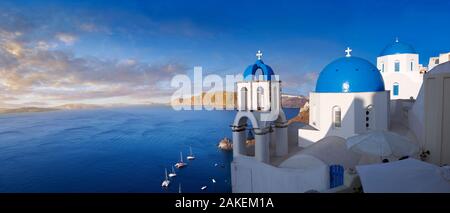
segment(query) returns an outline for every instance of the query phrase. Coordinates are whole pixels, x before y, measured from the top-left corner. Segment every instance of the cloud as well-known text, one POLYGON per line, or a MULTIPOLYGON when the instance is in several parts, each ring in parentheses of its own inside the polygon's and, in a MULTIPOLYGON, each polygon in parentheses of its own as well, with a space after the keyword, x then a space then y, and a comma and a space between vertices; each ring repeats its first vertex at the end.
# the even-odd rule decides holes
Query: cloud
POLYGON ((2 47, 6 52, 15 56, 20 57, 22 54, 22 47, 19 43, 15 42, 7 42, 3 43, 2 47))
POLYGON ((76 42, 77 38, 76 36, 66 33, 59 33, 55 35, 55 38, 62 42, 66 45, 68 46, 72 45, 76 42))
POLYGON ((48 50, 54 48, 56 48, 58 45, 55 43, 51 42, 51 43, 43 41, 38 41, 36 44, 36 48, 40 50, 48 50))
POLYGON ((288 75, 283 78, 283 85, 286 89, 287 90, 294 91, 297 93, 307 95, 309 91, 313 90, 315 89, 313 89, 316 83, 319 74, 320 73, 315 71, 311 71, 309 72, 303 72, 301 73, 306 73, 300 76, 296 75, 294 76, 290 76, 291 74, 288 75))
MULTIPOLYGON (((14 103, 51 102, 79 101, 117 97, 126 97, 149 101, 153 96, 168 95, 172 91, 158 86, 162 82, 169 82, 172 77, 177 74, 186 73, 187 66, 175 62, 157 63, 150 64, 133 59, 102 59, 94 57, 77 57, 69 51, 63 51, 52 48, 54 44, 43 41, 24 41, 14 33, 3 31, 0 35, 0 94, 0 101, 5 105, 14 103)), ((60 37, 68 43, 73 42, 65 35, 60 37)))
POLYGON ((99 14, 97 10, 87 8, 69 9, 56 6, 40 8, 39 13, 35 13, 35 8, 19 7, 11 2, 11 6, 0 6, 0 106, 38 102, 51 103, 61 102, 69 100, 74 101, 93 100, 109 98, 122 97, 138 100, 145 100, 153 97, 170 96, 173 88, 169 87, 172 76, 179 74, 185 74, 188 69, 187 65, 164 58, 151 60, 156 62, 148 63, 126 56, 115 59, 105 59, 98 56, 76 56, 71 50, 77 45, 85 45, 87 41, 93 41, 85 38, 92 38, 100 40, 107 44, 115 38, 127 38, 133 46, 143 38, 147 39, 165 37, 177 37, 202 38, 211 36, 210 32, 206 31, 190 20, 157 20, 145 14, 124 12, 120 10, 106 11, 99 14), (114 34, 114 38, 109 37, 114 34))
POLYGON ((91 23, 84 23, 80 25, 80 29, 83 31, 90 32, 96 32, 98 29, 96 25, 91 23))

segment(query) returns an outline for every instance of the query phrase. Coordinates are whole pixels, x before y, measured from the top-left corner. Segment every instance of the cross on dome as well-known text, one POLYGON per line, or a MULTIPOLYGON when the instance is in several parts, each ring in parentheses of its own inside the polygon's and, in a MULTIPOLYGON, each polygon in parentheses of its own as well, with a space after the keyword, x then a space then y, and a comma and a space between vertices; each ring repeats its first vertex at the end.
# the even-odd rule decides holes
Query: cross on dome
POLYGON ((261 59, 263 55, 261 51, 259 49, 256 54, 257 59, 260 60, 261 60, 261 59))
POLYGON ((350 53, 352 52, 352 48, 351 50, 348 46, 346 50, 345 49, 346 55, 346 57, 351 57, 351 54, 350 53))

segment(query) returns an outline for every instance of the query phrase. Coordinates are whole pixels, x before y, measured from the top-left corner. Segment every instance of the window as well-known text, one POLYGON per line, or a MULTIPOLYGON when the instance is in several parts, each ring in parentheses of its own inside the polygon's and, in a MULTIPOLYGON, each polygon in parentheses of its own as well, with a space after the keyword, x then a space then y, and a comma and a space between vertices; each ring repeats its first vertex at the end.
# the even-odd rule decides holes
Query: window
POLYGON ((398 83, 394 83, 393 88, 393 94, 394 96, 398 96, 399 94, 399 84, 398 83))
POLYGON ((410 64, 410 71, 413 71, 413 61, 411 61, 410 64))
POLYGON ((381 66, 381 72, 384 72, 384 62, 381 66))
POLYGON ((257 88, 257 110, 261 110, 263 105, 263 96, 264 90, 261 86, 257 88))
POLYGON ((373 105, 370 105, 366 107, 366 110, 365 115, 366 113, 365 122, 365 126, 367 130, 370 130, 372 126, 371 124, 372 124, 374 116, 373 115, 372 108, 373 110, 373 105))
POLYGON ((241 105, 240 108, 242 110, 247 110, 247 91, 248 91, 246 87, 242 87, 240 93, 240 101, 241 105))
POLYGON ((333 120, 333 126, 336 127, 341 127, 341 108, 338 106, 334 106, 332 112, 333 110, 333 117, 332 122, 333 120))
POLYGON ((395 68, 395 72, 399 72, 400 70, 400 62, 395 62, 394 66, 395 68))

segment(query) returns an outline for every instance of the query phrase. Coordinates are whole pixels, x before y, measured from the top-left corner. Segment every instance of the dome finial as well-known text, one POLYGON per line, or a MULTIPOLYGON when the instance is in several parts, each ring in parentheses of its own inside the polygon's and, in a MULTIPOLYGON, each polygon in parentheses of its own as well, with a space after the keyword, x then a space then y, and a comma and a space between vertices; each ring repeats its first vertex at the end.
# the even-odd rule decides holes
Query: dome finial
POLYGON ((351 57, 351 54, 350 53, 352 52, 352 48, 351 50, 348 46, 346 50, 345 49, 346 55, 346 57, 351 57))
POLYGON ((260 51, 262 50, 258 50, 256 54, 257 59, 260 60, 261 60, 261 59, 263 55, 264 54, 260 51))
POLYGON ((397 43, 399 42, 398 35, 395 40, 396 44, 397 43))

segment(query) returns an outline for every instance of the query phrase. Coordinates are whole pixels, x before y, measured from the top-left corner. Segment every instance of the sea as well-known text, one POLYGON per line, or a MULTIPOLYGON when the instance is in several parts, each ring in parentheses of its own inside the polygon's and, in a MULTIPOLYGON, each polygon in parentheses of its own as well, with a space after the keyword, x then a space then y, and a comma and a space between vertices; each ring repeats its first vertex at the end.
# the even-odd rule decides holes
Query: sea
MULTIPOLYGON (((224 193, 231 192, 230 167, 232 152, 219 150, 216 145, 224 137, 231 138, 231 124, 237 111, 216 110, 212 111, 175 111, 171 107, 156 106, 152 107, 131 107, 57 111, 34 113, 0 114, 0 192, 15 193, 55 192, 59 193, 80 192, 90 193, 99 192, 137 192, 168 193, 187 192, 224 193), (160 186, 165 177, 165 168, 170 172, 174 164, 180 160, 180 152, 183 152, 183 160, 189 164, 184 168, 175 170, 177 176, 170 179, 172 184, 166 189, 160 186), (196 159, 188 161, 186 157, 191 147, 196 159)), ((293 117, 298 113, 298 109, 285 109, 286 116, 293 117)))

